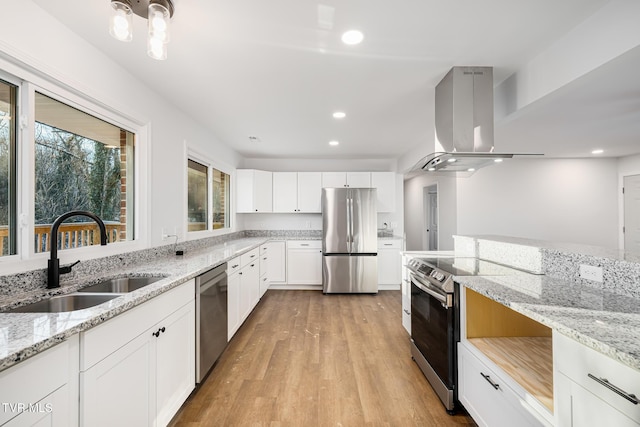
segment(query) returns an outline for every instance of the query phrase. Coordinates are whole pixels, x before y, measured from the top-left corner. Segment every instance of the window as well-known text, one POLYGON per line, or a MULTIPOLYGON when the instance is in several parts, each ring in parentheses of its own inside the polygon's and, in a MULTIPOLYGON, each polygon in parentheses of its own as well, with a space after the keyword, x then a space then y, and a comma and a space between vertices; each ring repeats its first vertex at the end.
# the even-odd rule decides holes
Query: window
MULTIPOLYGON (((94 213, 103 220, 107 228, 109 243, 133 240, 133 196, 134 134, 42 94, 35 92, 35 222, 34 227, 35 253, 50 250, 50 226, 59 215, 72 210, 86 210, 94 213)), ((65 221, 59 230, 59 249, 71 248, 99 244, 98 226, 89 218, 78 216, 65 221)))
POLYGON ((17 87, 6 82, 0 80, 0 256, 12 255, 16 253, 16 204, 17 200, 16 195, 17 180, 16 169, 16 111, 17 87))
POLYGON ((188 158, 188 231, 216 230, 230 228, 230 177, 227 173, 188 158))

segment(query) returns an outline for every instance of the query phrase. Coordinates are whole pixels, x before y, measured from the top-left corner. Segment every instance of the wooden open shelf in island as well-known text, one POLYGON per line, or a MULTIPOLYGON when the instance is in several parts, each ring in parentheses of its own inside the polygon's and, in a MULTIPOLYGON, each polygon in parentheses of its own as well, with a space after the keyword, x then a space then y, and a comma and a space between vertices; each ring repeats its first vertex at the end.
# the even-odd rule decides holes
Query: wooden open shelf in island
POLYGON ((553 413, 553 376, 552 341, 551 337, 491 337, 489 338, 472 338, 468 340, 472 344, 509 375, 529 393, 537 399, 553 413))
POLYGON ((466 293, 466 339, 553 413, 553 365, 551 329, 503 305, 467 288, 466 293))

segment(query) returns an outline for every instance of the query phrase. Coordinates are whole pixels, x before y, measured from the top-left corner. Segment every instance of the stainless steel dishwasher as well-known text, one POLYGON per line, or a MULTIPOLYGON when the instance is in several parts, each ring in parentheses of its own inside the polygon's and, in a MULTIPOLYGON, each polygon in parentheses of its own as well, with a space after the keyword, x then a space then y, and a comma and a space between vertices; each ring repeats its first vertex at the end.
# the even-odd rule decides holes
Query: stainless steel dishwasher
POLYGON ((196 383, 201 382, 226 347, 227 343, 227 277, 226 272, 227 264, 225 263, 212 269, 196 278, 196 383))

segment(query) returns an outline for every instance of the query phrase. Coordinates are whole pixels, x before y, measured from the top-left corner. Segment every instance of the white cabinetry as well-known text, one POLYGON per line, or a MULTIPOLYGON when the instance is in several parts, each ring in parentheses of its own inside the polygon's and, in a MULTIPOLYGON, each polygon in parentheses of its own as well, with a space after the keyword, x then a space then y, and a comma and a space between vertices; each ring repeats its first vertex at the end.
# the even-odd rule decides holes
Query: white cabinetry
POLYGON ((402 248, 402 240, 398 239, 382 239, 378 241, 378 285, 392 285, 399 286, 401 282, 401 257, 400 252, 402 248))
POLYGON ((260 259, 259 263, 260 281, 259 289, 260 297, 262 297, 269 287, 270 283, 269 274, 269 249, 271 244, 268 242, 260 246, 260 259))
POLYGON ((270 284, 278 285, 279 284, 287 284, 286 269, 286 241, 269 241, 268 273, 270 284))
POLYGON ((402 302, 402 324, 406 331, 411 335, 411 292, 410 273, 407 267, 408 263, 412 256, 405 254, 402 257, 402 280, 401 284, 402 302))
POLYGON ((289 285, 318 285, 322 284, 322 242, 319 240, 291 240, 287 242, 287 280, 289 285))
POLYGON ((371 188, 371 172, 322 172, 322 188, 340 187, 371 188))
POLYGON ((228 286, 228 340, 230 340, 258 302, 261 296, 260 291, 260 261, 259 257, 260 249, 256 248, 227 262, 228 286))
POLYGON ((0 424, 8 426, 77 426, 78 396, 77 378, 78 372, 78 336, 74 335, 66 341, 28 359, 13 367, 7 369, 0 373, 0 401, 2 405, 0 412, 0 424))
POLYGON ((319 213, 321 212, 320 200, 321 196, 322 180, 321 172, 273 172, 273 212, 284 213, 294 212, 319 213))
POLYGON ((555 376, 557 400, 556 405, 558 427, 578 426, 583 427, 597 426, 636 427, 640 426, 640 405, 637 400, 640 395, 640 371, 636 371, 563 335, 555 333, 553 339, 555 376))
POLYGON ((378 212, 395 212, 396 208, 396 174, 393 172, 371 172, 371 187, 376 188, 377 190, 377 208, 378 212))
POLYGON ((140 426, 167 425, 195 386, 195 310, 194 303, 195 287, 194 280, 185 283, 133 309, 80 334, 80 359, 80 425, 95 426, 132 425, 140 426))
POLYGON ((237 213, 269 212, 273 212, 272 187, 272 172, 249 169, 240 169, 236 171, 236 185, 237 213))

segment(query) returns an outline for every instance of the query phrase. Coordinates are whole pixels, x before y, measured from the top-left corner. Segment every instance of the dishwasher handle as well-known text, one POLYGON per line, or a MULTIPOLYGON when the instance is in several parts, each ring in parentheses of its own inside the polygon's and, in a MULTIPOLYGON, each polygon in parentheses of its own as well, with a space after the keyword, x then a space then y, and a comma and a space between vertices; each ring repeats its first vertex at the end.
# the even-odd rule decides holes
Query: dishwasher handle
POLYGON ((228 264, 224 263, 220 265, 197 277, 196 278, 197 293, 201 294, 205 292, 210 288, 220 281, 226 274, 227 265, 228 264))

